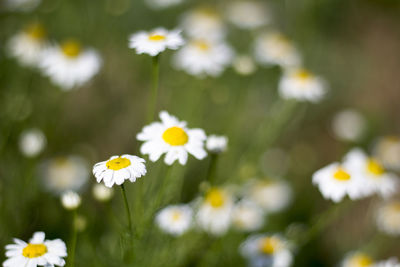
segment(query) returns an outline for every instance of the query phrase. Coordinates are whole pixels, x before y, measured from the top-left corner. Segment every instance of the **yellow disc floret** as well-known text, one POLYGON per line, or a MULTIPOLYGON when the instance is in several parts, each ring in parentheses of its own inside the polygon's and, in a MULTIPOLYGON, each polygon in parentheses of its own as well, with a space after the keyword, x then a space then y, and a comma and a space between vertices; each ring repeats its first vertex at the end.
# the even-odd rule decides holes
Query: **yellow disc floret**
POLYGON ((186 132, 182 128, 174 126, 165 130, 162 136, 163 140, 170 145, 175 146, 181 146, 187 143, 189 138, 186 132))
POLYGON ((354 256, 353 257, 351 260, 351 266, 363 267, 372 266, 373 264, 373 260, 367 255, 363 253, 359 253, 354 256))
POLYGON ((351 178, 350 174, 346 172, 343 168, 339 167, 334 174, 333 177, 338 180, 342 181, 346 181, 350 179, 351 178))
POLYGON ((275 253, 280 247, 281 246, 281 242, 278 238, 274 237, 266 237, 262 239, 260 243, 260 249, 262 253, 270 255, 275 253))
POLYGON ((157 34, 153 34, 151 35, 147 38, 151 41, 162 41, 166 39, 167 38, 163 35, 157 34))
POLYGON ((64 42, 61 47, 62 50, 64 55, 70 58, 75 58, 80 55, 81 51, 81 47, 80 43, 74 40, 71 40, 64 42))
POLYGON ((39 257, 47 253, 47 247, 43 244, 32 244, 30 243, 23 249, 22 254, 23 256, 29 258, 34 258, 39 257))
POLYGON ((206 41, 202 40, 196 40, 198 41, 194 41, 194 44, 199 50, 204 51, 204 52, 209 50, 210 48, 210 46, 206 41))
POLYGON ((210 204, 212 207, 217 208, 218 208, 224 205, 225 201, 225 197, 224 193, 220 189, 214 188, 210 190, 209 190, 205 198, 206 202, 210 204))
POLYGON ((109 169, 116 171, 127 167, 131 165, 131 163, 129 159, 121 157, 120 157, 107 161, 106 166, 109 169))
POLYGON ((297 78, 303 81, 307 80, 312 77, 312 74, 308 71, 304 69, 301 69, 297 70, 295 74, 297 78))
POLYGON ((179 211, 173 211, 172 216, 172 220, 176 222, 177 221, 179 221, 182 215, 179 211))
POLYGON ((369 172, 377 176, 382 175, 384 173, 384 169, 382 165, 376 160, 372 158, 369 158, 367 164, 367 168, 369 172))

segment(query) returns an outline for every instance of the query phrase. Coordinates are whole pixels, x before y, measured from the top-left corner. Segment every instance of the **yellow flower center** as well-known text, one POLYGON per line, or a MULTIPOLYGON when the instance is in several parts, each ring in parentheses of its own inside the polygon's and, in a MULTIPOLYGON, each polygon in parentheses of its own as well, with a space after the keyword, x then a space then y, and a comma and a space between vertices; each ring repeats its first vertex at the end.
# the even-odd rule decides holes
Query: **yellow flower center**
POLYGON ((43 26, 37 23, 34 24, 30 25, 29 25, 26 30, 26 32, 32 39, 39 40, 43 39, 46 35, 46 32, 43 26))
POLYGON ((62 51, 63 51, 64 55, 70 58, 75 58, 80 55, 81 51, 81 46, 79 42, 73 40, 69 40, 69 41, 64 42, 61 47, 62 51))
POLYGON ((179 211, 174 211, 172 215, 172 219, 174 222, 179 221, 182 215, 181 214, 179 211))
POLYGON ((372 158, 370 158, 367 163, 367 170, 371 173, 377 176, 382 175, 384 173, 384 169, 382 165, 376 160, 372 158))
POLYGON ((346 172, 343 168, 339 167, 336 171, 333 176, 334 176, 335 179, 342 181, 346 181, 350 179, 351 178, 350 174, 346 172))
POLYGON ((108 161, 107 160, 106 167, 109 169, 116 171, 127 167, 131 165, 131 164, 130 160, 126 158, 119 157, 108 161))
POLYGON ((23 256, 29 258, 34 258, 39 257, 47 253, 47 247, 43 244, 30 244, 30 243, 23 249, 22 254, 23 256))
POLYGON ((270 255, 275 253, 277 249, 278 249, 280 245, 280 241, 278 238, 272 237, 266 237, 262 239, 260 243, 260 249, 262 253, 270 255))
POLYGON ((210 46, 206 41, 200 40, 196 41, 195 40, 194 44, 198 49, 204 52, 209 50, 210 48, 210 46))
POLYGON ((155 42, 159 41, 162 41, 166 39, 167 38, 163 35, 157 34, 153 34, 151 35, 147 38, 151 41, 157 41, 155 42))
POLYGON ((373 260, 368 256, 364 254, 359 254, 355 256, 354 256, 352 260, 351 261, 351 266, 363 267, 372 266, 373 264, 373 260))
POLYGON ((218 208, 224 205, 225 201, 224 193, 221 190, 214 188, 215 189, 211 189, 207 194, 205 198, 206 200, 212 207, 217 208, 218 208))
POLYGON ((174 126, 174 127, 169 128, 166 130, 165 131, 162 136, 163 140, 170 145, 175 146, 181 146, 187 143, 189 138, 187 134, 182 128, 174 126))
POLYGON ((301 69, 297 71, 295 75, 296 75, 297 78, 303 81, 304 81, 312 77, 312 74, 308 71, 304 69, 301 69))

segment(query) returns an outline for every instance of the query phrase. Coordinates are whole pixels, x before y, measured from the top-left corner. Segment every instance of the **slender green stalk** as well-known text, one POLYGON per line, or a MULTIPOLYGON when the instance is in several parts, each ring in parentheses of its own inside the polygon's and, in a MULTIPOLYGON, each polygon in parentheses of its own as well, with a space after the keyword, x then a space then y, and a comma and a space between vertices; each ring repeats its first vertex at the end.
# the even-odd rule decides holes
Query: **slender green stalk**
POLYGON ((77 217, 77 209, 73 210, 72 221, 72 228, 71 235, 69 256, 68 267, 74 267, 75 265, 75 254, 77 239, 77 227, 76 223, 77 217))
POLYGON ((124 184, 121 184, 121 189, 123 197, 124 203, 125 208, 128 222, 128 229, 131 239, 133 236, 133 231, 132 224, 131 215, 127 198, 125 189, 124 184))
POLYGON ((211 157, 209 163, 209 165, 206 176, 206 181, 210 183, 210 184, 214 184, 215 182, 215 178, 217 169, 218 157, 220 155, 213 153, 212 152, 211 157))
POLYGON ((155 115, 157 103, 158 90, 159 84, 159 55, 152 57, 152 70, 153 82, 151 90, 151 94, 149 100, 147 120, 147 124, 153 121, 155 115))

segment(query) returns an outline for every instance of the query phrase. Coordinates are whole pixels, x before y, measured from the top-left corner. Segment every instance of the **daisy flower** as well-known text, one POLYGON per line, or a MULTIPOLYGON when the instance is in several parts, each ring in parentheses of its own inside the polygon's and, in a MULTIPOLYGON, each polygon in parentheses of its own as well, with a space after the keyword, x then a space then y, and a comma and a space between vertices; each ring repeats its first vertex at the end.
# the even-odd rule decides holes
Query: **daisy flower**
POLYGON ((289 184, 282 180, 272 180, 266 179, 264 180, 260 180, 250 181, 245 187, 244 196, 262 208, 265 212, 270 213, 278 212, 288 207, 292 199, 292 190, 289 184))
POLYGON ((229 228, 231 224, 232 212, 234 204, 232 195, 226 190, 218 188, 211 188, 206 194, 199 207, 195 218, 196 222, 200 229, 205 231, 214 235, 221 235, 225 233, 229 228))
POLYGON ((360 252, 351 252, 353 253, 349 253, 343 260, 340 266, 343 267, 362 267, 375 266, 374 263, 375 265, 374 261, 368 254, 360 252))
POLYGON ((177 160, 181 165, 185 165, 188 157, 188 153, 193 155, 196 158, 200 160, 205 158, 207 154, 204 148, 204 142, 206 139, 206 135, 202 129, 188 129, 185 121, 180 121, 175 117, 169 114, 165 111, 161 111, 159 117, 160 115, 161 122, 154 122, 144 127, 141 132, 137 135, 137 139, 144 142, 140 149, 141 154, 149 155, 149 159, 154 162, 160 158, 162 154, 166 154, 164 161, 167 165, 172 165, 177 160))
POLYGON ((293 260, 293 256, 288 243, 284 238, 277 234, 270 235, 262 234, 257 234, 249 237, 242 243, 239 249, 242 256, 248 260, 249 266, 254 267, 264 266, 279 267, 287 267, 291 265, 293 260))
POLYGON ((358 111, 351 109, 346 109, 336 113, 332 121, 332 129, 335 136, 340 140, 346 141, 350 141, 354 142, 360 139, 364 133, 366 129, 366 122, 364 118, 358 111))
POLYGON ((220 75, 228 65, 232 62, 234 53, 230 46, 221 41, 208 41, 204 39, 196 39, 189 42, 179 51, 174 55, 173 64, 177 69, 183 70, 189 74, 200 77, 211 76, 215 77, 220 75))
POLYGON ((63 207, 68 210, 74 210, 78 208, 80 206, 81 202, 81 198, 76 192, 70 191, 68 191, 61 195, 61 202, 63 207))
POLYGON ((40 66, 44 75, 49 77, 54 84, 61 87, 64 90, 69 90, 81 86, 91 79, 95 75, 97 74, 100 69, 102 62, 98 53, 93 49, 83 49, 80 43, 75 40, 68 40, 61 44, 50 47, 43 52, 40 62, 40 66))
POLYGON ((129 47, 136 50, 137 54, 148 54, 151 56, 155 56, 167 49, 176 50, 185 43, 181 35, 179 30, 169 31, 163 28, 157 28, 149 32, 141 31, 137 33, 133 34, 129 38, 129 47))
POLYGON ((315 75, 304 69, 290 69, 285 72, 280 81, 278 86, 279 92, 281 97, 285 99, 295 99, 299 101, 319 102, 322 99, 326 92, 326 86, 325 81, 321 78, 315 75))
POLYGON ((360 149, 353 149, 345 156, 344 163, 354 174, 359 176, 365 187, 371 190, 370 194, 377 192, 381 196, 385 198, 389 198, 395 193, 396 193, 399 186, 399 182, 398 177, 394 174, 385 172, 384 168, 380 162, 376 159, 368 156, 360 149))
POLYGON ((97 182, 99 183, 103 180, 106 187, 112 187, 114 184, 121 185, 123 184, 125 180, 130 180, 131 182, 135 182, 137 178, 143 177, 146 173, 145 160, 139 157, 131 155, 125 154, 121 156, 112 156, 109 160, 96 163, 93 167, 93 173, 96 178, 97 182))
POLYGON ((359 176, 352 174, 345 166, 335 162, 319 170, 314 173, 312 178, 313 184, 318 186, 322 194, 325 199, 330 199, 335 202, 339 202, 347 195, 353 200, 358 199, 364 197, 369 194, 369 189, 364 186, 359 176))
POLYGON ((255 63, 253 59, 248 55, 236 55, 232 63, 232 66, 235 71, 239 74, 245 76, 253 74, 256 70, 257 68, 255 63))
POLYGON ((264 213, 263 209, 251 201, 247 200, 246 198, 235 204, 232 215, 232 223, 235 228, 242 231, 254 231, 259 230, 263 226, 265 222, 264 213))
POLYGON ((43 150, 46 145, 47 141, 46 142, 46 137, 41 130, 34 128, 32 129, 28 129, 22 132, 19 139, 19 146, 20 150, 24 156, 29 157, 34 157, 38 155, 43 150))
POLYGON ((377 212, 376 219, 377 226, 379 230, 389 235, 396 236, 400 236, 400 201, 396 200, 395 200, 385 203, 379 207, 377 212))
POLYGON ((53 193, 57 194, 61 194, 68 190, 79 192, 84 188, 88 180, 89 176, 89 168, 88 163, 85 159, 80 156, 74 155, 68 156, 62 156, 50 159, 45 161, 39 165, 39 171, 42 182, 44 188, 53 193))
POLYGON ((390 258, 386 260, 380 261, 375 264, 374 267, 400 267, 400 264, 397 258, 395 257, 391 257, 393 258, 390 258))
POLYGON ((224 136, 211 135, 207 137, 206 146, 207 150, 211 152, 212 153, 220 153, 226 151, 228 142, 228 138, 225 136, 224 136))
POLYGON ((6 246, 6 255, 8 258, 3 264, 4 267, 18 267, 27 266, 31 267, 42 266, 50 267, 59 266, 64 266, 65 262, 63 258, 67 256, 67 251, 65 243, 61 239, 51 240, 45 240, 45 234, 42 232, 35 232, 33 236, 28 243, 16 238, 14 240, 15 244, 11 244, 6 246))
POLYGON ((175 6, 183 2, 181 1, 183 0, 145 0, 145 2, 150 8, 157 9, 162 9, 167 8, 173 6, 175 6))
POLYGON ((191 207, 188 205, 183 204, 179 205, 171 205, 166 207, 160 211, 156 215, 155 220, 159 228, 163 231, 170 234, 175 236, 179 236, 183 234, 190 228, 192 221, 192 215, 193 213, 191 207))
POLYGON ((106 185, 100 184, 95 184, 92 189, 92 193, 95 199, 101 202, 105 202, 109 200, 113 197, 114 191, 113 189, 105 186, 106 185))
POLYGON ((266 7, 263 2, 249 1, 245 1, 239 0, 241 1, 236 1, 227 6, 227 10, 226 14, 229 21, 233 24, 239 28, 246 29, 254 29, 267 24, 270 20, 270 15, 266 7))
POLYGON ((35 9, 41 2, 41 0, 6 0, 2 2, 2 3, 7 10, 12 11, 16 11, 29 12, 35 9))
POLYGON ((7 44, 7 51, 9 55, 16 58, 20 64, 24 66, 35 67, 38 65, 40 59, 41 53, 47 48, 46 32, 43 26, 39 23, 35 23, 30 25, 24 30, 11 37, 7 44))
POLYGON ((201 7, 192 10, 184 14, 181 20, 180 26, 184 31, 190 38, 201 39, 214 40, 220 40, 224 38, 226 34, 226 25, 224 24, 220 14, 212 7, 201 7))
POLYGON ((375 143, 373 148, 373 152, 374 156, 380 160, 386 168, 397 171, 400 171, 400 138, 396 136, 385 136, 378 139, 375 143))
POLYGON ((301 64, 301 58, 299 53, 292 43, 283 35, 281 33, 273 32, 267 32, 269 33, 264 33, 258 36, 255 42, 254 49, 255 58, 260 64, 267 65, 278 65, 282 67, 290 67, 297 66, 301 64))

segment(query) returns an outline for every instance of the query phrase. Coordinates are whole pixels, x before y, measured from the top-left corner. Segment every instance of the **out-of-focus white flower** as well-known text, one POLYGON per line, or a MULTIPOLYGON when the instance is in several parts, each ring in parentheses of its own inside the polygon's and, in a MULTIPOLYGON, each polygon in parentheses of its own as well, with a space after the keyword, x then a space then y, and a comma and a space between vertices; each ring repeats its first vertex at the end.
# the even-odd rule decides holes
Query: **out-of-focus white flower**
POLYGON ((145 2, 150 8, 157 9, 162 9, 177 5, 183 2, 181 1, 183 0, 145 0, 145 2))
POLYGON ((54 240, 45 240, 45 233, 41 232, 35 232, 33 236, 28 243, 16 238, 14 240, 14 244, 10 244, 6 246, 6 255, 8 259, 2 263, 4 267, 15 267, 30 266, 28 267, 47 266, 51 267, 58 266, 65 266, 65 261, 63 258, 67 256, 67 249, 65 244, 62 240, 58 239, 54 240))
POLYGON ((377 262, 373 267, 400 267, 400 264, 397 258, 396 257, 393 257, 389 258, 389 259, 377 262))
POLYGON ((229 228, 231 224, 232 212, 234 204, 233 199, 231 193, 224 189, 218 188, 211 188, 207 193, 204 198, 201 204, 195 217, 197 225, 203 230, 214 235, 221 235, 225 233, 229 228))
POLYGON ((68 210, 74 210, 76 209, 80 206, 81 202, 81 198, 76 192, 70 191, 66 191, 68 192, 63 193, 61 197, 61 202, 64 208, 68 210))
POLYGON ((155 218, 156 222, 160 229, 167 233, 175 236, 179 236, 185 233, 189 228, 191 226, 193 213, 192 208, 188 205, 183 204, 181 205, 171 205, 166 207, 157 213, 155 218))
POLYGON ((88 164, 86 160, 79 156, 72 155, 67 157, 59 157, 48 160, 44 162, 40 165, 40 172, 42 180, 43 186, 48 190, 54 193, 59 194, 69 190, 77 192, 81 190, 88 180, 89 174, 88 164))
POLYGON ((299 66, 301 63, 301 57, 299 53, 292 43, 283 35, 281 33, 273 32, 269 32, 259 35, 256 40, 254 50, 256 60, 261 64, 268 65, 278 65, 282 67, 290 67, 299 66))
POLYGON ((149 159, 154 162, 160 158, 162 154, 166 154, 164 161, 167 165, 172 165, 177 160, 182 165, 186 165, 188 154, 192 154, 196 158, 200 160, 205 158, 207 154, 204 148, 204 142, 206 138, 206 135, 202 129, 188 129, 185 121, 180 121, 175 117, 169 114, 165 111, 161 111, 159 117, 160 115, 161 122, 154 122, 149 125, 144 127, 141 132, 137 135, 137 139, 144 142, 141 147, 140 150, 142 154, 149 155, 149 159))
POLYGON ((211 152, 212 153, 220 153, 226 151, 228 142, 228 138, 225 136, 224 136, 211 135, 207 137, 206 146, 207 150, 211 152))
POLYGON ((4 5, 4 8, 10 11, 14 11, 29 12, 36 8, 41 2, 41 0, 5 0, 1 3, 4 5))
POLYGON ((102 202, 105 202, 109 200, 113 197, 114 194, 114 190, 111 188, 104 186, 106 185, 100 184, 95 184, 92 189, 92 192, 95 199, 102 202))
POLYGON ((157 28, 149 32, 141 31, 137 33, 133 34, 129 38, 129 47, 135 49, 138 54, 148 54, 151 56, 155 56, 167 49, 176 50, 185 43, 181 35, 179 30, 175 30, 169 31, 163 28, 157 28))
POLYGON ((281 97, 285 99, 295 99, 301 101, 318 102, 322 99, 326 92, 326 86, 325 81, 321 78, 312 74, 308 71, 304 69, 290 69, 285 72, 281 79, 279 83, 279 92, 281 97))
POLYGON ((248 259, 249 266, 254 267, 266 266, 277 267, 287 267, 291 265, 293 260, 293 256, 288 243, 284 238, 277 234, 270 235, 262 234, 257 234, 249 237, 241 244, 240 248, 240 252, 244 258, 248 259))
POLYGON ((256 180, 250 182, 245 187, 245 197, 252 201, 261 207, 265 212, 269 213, 278 212, 284 209, 288 206, 292 199, 292 192, 291 188, 287 182, 280 180, 256 180))
POLYGON ((245 199, 243 199, 234 206, 232 217, 232 222, 233 226, 239 230, 244 231, 254 231, 258 230, 263 226, 265 221, 263 209, 257 205, 253 202, 245 199))
POLYGON ((33 67, 37 67, 42 53, 47 47, 46 32, 43 26, 39 23, 35 23, 30 25, 24 30, 11 37, 7 44, 7 53, 11 56, 16 58, 21 65, 26 66, 33 67))
POLYGON ((192 10, 184 14, 181 21, 180 26, 189 37, 196 39, 216 40, 220 40, 224 38, 226 34, 226 25, 224 24, 220 15, 216 10, 210 7, 200 7, 192 10))
POLYGON ((34 157, 38 155, 43 150, 46 145, 47 141, 46 142, 46 137, 41 130, 34 128, 32 129, 28 129, 22 132, 19 139, 19 147, 23 155, 27 157, 34 157))
POLYGON ((373 152, 374 156, 380 160, 386 168, 391 170, 400 171, 400 138, 396 136, 385 136, 378 139, 375 144, 373 148, 373 152))
POLYGON ((82 49, 81 44, 77 41, 73 40, 69 40, 59 45, 55 45, 43 51, 40 61, 40 66, 44 75, 49 77, 52 82, 64 90, 69 90, 81 86, 90 80, 95 75, 98 73, 102 64, 102 61, 98 53, 93 49, 82 49))
POLYGON ((243 29, 252 29, 257 28, 266 24, 270 22, 270 15, 265 4, 261 2, 251 1, 246 1, 240 0, 229 4, 227 7, 227 11, 226 13, 229 20, 232 23, 236 26, 243 29))
POLYGON ((351 252, 345 257, 341 263, 340 267, 366 267, 370 266, 371 267, 375 266, 374 263, 374 261, 368 254, 360 252, 351 252))
POLYGON ((144 176, 147 172, 145 164, 145 160, 139 157, 131 155, 125 154, 121 156, 112 156, 109 160, 96 163, 93 167, 93 173, 96 178, 96 181, 99 183, 103 180, 106 187, 112 187, 114 184, 121 185, 123 184, 125 180, 130 180, 131 182, 135 182, 137 178, 144 176))
POLYGON ((368 194, 378 193, 381 197, 388 198, 397 192, 399 185, 399 181, 398 177, 394 174, 385 172, 384 168, 380 162, 376 159, 368 156, 360 149, 355 149, 351 150, 345 157, 344 161, 344 165, 351 171, 354 176, 359 176, 359 179, 362 183, 364 188, 371 190, 368 194))
POLYGON ((196 39, 189 42, 180 50, 174 55, 173 64, 176 68, 184 71, 191 75, 202 77, 209 75, 210 76, 219 76, 230 63, 232 62, 234 53, 230 46, 222 41, 208 41, 204 39, 196 39))
POLYGON ((362 136, 365 130, 366 126, 366 122, 364 118, 358 111, 351 109, 347 109, 339 112, 335 115, 332 121, 332 129, 334 134, 339 140, 348 141, 355 141, 359 140, 362 136))
POLYGON ((353 175, 348 168, 345 167, 345 166, 335 162, 319 170, 314 173, 312 178, 313 184, 318 186, 321 193, 325 199, 330 199, 335 202, 339 202, 347 195, 353 200, 361 198, 366 196, 370 194, 371 190, 367 187, 367 188, 358 175, 353 175))
POLYGON ((239 74, 245 76, 253 74, 256 70, 256 65, 254 61, 250 56, 246 55, 239 55, 235 57, 233 62, 232 65, 235 71, 239 74))
POLYGON ((396 200, 394 200, 389 202, 385 203, 380 207, 379 208, 377 212, 376 219, 377 225, 379 230, 389 235, 396 236, 400 236, 400 201, 396 200))

